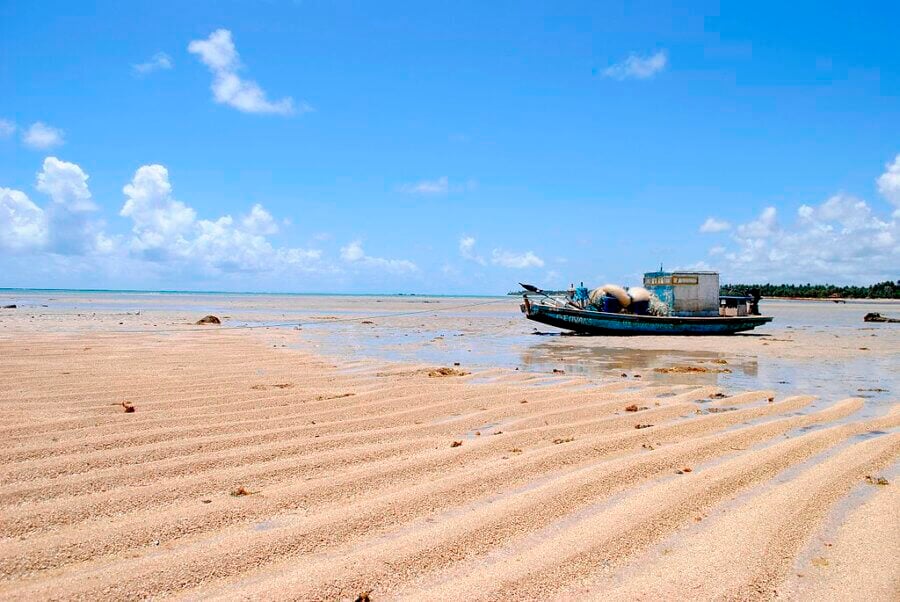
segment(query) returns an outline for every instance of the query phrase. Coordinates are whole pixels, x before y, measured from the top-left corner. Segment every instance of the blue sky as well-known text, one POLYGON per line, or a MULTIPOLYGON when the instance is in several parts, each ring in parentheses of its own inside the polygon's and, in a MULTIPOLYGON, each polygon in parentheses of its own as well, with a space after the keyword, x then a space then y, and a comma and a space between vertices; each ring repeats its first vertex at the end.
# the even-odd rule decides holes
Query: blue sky
POLYGON ((502 293, 524 280, 553 288, 575 281, 635 283, 641 273, 659 266, 718 268, 726 280, 866 282, 900 276, 900 59, 895 38, 900 6, 882 2, 832 8, 818 3, 630 3, 154 2, 38 3, 0 1, 0 286, 304 291, 502 293))

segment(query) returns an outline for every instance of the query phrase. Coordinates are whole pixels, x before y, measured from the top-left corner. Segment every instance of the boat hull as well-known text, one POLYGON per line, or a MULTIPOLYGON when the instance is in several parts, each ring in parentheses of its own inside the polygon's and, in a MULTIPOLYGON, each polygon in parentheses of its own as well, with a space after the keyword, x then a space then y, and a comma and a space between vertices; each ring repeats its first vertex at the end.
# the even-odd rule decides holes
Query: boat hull
POLYGON ((751 330, 773 320, 771 316, 718 317, 663 317, 612 313, 556 307, 535 303, 524 303, 521 309, 528 319, 552 326, 584 334, 609 335, 727 335, 751 330))

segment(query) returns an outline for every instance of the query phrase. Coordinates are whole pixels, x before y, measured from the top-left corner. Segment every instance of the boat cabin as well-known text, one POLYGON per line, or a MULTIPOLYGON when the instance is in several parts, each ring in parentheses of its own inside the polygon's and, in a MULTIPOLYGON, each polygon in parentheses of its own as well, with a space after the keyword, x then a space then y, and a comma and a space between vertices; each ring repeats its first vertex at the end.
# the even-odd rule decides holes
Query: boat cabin
POLYGON ((660 271, 644 273, 643 286, 651 291, 660 301, 669 306, 669 315, 680 317, 711 317, 720 315, 719 306, 719 272, 707 271, 660 271))

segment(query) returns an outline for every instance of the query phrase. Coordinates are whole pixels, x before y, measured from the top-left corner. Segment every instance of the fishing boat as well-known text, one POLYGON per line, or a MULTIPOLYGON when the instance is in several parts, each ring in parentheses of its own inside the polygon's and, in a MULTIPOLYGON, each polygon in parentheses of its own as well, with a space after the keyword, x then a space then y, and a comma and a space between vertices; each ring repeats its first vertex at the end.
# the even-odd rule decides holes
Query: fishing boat
POLYGON ((759 294, 744 296, 719 296, 719 275, 715 272, 665 272, 661 270, 644 274, 644 286, 629 289, 608 285, 589 291, 583 285, 560 294, 547 293, 531 285, 520 283, 524 290, 521 309, 527 319, 578 333, 600 335, 725 335, 748 331, 772 321, 772 317, 758 315, 759 294))

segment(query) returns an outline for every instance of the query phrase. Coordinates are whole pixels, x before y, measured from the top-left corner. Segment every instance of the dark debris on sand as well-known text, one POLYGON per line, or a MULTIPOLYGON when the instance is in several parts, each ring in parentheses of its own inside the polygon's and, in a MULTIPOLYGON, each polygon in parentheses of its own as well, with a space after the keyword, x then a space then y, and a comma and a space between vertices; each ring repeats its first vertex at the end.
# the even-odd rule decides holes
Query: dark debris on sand
POLYGON ((465 371, 447 367, 441 367, 428 372, 428 376, 434 378, 442 377, 463 376, 469 375, 470 373, 465 371))

